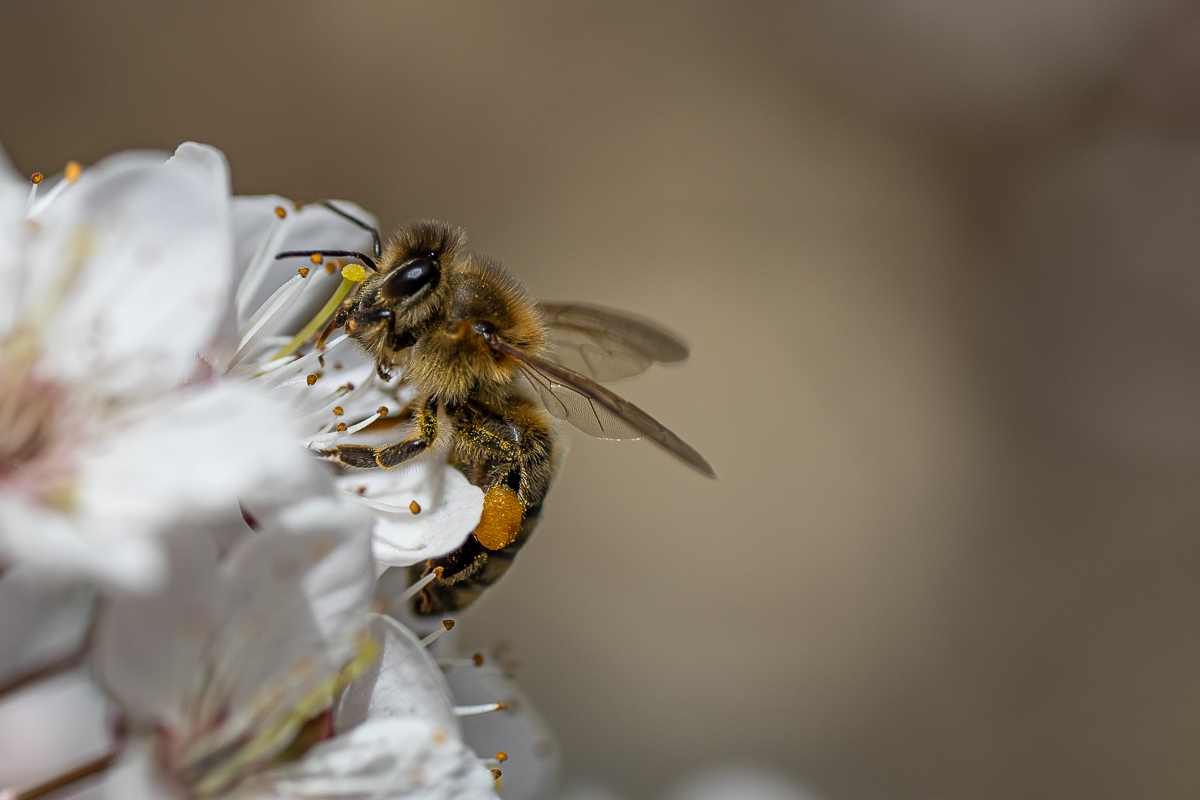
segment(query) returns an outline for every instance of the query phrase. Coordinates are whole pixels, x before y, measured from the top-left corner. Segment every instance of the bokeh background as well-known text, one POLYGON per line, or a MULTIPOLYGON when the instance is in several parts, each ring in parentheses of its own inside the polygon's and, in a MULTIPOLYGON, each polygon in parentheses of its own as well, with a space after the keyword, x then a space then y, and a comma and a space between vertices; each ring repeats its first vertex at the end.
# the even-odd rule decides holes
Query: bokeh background
POLYGON ((661 797, 685 773, 733 761, 770 767, 830 800, 1197 797, 1200 764, 1200 8, 1154 0, 822 0, 709 3, 267 2, 231 0, 190 4, 54 2, 0 4, 0 140, 21 171, 56 173, 69 158, 89 163, 114 150, 205 141, 225 150, 237 192, 355 199, 390 227, 417 216, 445 218, 469 230, 473 246, 501 257, 540 298, 585 300, 637 310, 686 333, 693 359, 618 387, 708 455, 721 479, 708 483, 644 444, 597 442, 578 434, 537 535, 508 577, 461 622, 466 647, 509 641, 525 686, 559 735, 569 780, 635 800, 661 797))

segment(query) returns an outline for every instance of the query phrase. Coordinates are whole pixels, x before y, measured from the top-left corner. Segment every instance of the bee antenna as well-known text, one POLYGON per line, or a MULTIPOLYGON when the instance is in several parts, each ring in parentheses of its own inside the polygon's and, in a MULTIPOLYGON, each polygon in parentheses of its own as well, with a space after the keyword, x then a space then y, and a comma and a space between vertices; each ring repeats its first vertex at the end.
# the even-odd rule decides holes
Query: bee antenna
POLYGON ((276 260, 292 257, 310 257, 314 256, 329 257, 350 257, 358 259, 373 271, 378 272, 377 265, 371 257, 359 251, 347 250, 305 250, 303 251, 287 251, 279 253, 275 256, 276 260))
POLYGON ((381 258, 381 240, 377 229, 363 221, 333 205, 332 201, 326 200, 322 200, 317 203, 330 210, 361 228, 371 233, 373 238, 374 254, 376 258, 381 258))

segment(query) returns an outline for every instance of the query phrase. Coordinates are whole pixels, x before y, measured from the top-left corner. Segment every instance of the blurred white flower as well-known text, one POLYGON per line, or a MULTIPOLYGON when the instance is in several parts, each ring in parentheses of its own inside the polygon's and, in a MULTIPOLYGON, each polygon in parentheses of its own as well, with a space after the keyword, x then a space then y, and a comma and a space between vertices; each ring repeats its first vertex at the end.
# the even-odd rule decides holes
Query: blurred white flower
POLYGON ((245 538, 221 561, 210 536, 171 537, 171 589, 156 597, 133 596, 116 599, 102 617, 97 640, 99 677, 125 711, 129 740, 104 789, 111 798, 222 797, 423 798, 492 797, 492 775, 461 743, 452 706, 438 670, 412 635, 392 621, 367 615, 374 582, 369 543, 370 514, 323 497, 287 509, 259 533, 245 538), (343 693, 339 709, 333 707, 340 691, 360 672, 362 677, 343 693))
MULTIPOLYGON (((369 253, 373 245, 371 233, 320 204, 300 207, 276 196, 234 198, 233 209, 236 253, 244 269, 238 290, 236 316, 227 320, 223 351, 213 353, 213 363, 224 373, 285 398, 309 448, 324 449, 341 442, 378 443, 397 439, 401 412, 412 398, 399 376, 385 382, 353 341, 342 335, 330 341, 322 352, 298 340, 297 334, 322 328, 321 309, 330 310, 329 299, 353 283, 340 272, 347 264, 326 259, 316 265, 307 259, 275 260, 276 253, 291 250, 358 250, 369 253)), ((448 554, 462 545, 481 519, 483 492, 447 463, 444 447, 397 470, 351 471, 334 479, 340 496, 374 511, 374 557, 381 566, 407 566, 448 554)), ((373 227, 374 218, 352 203, 337 201, 337 208, 373 227)))
POLYGON ((38 196, 0 158, 0 560, 27 563, 55 572, 85 575, 145 590, 156 586, 164 575, 164 557, 155 535, 177 520, 236 514, 238 497, 301 481, 311 467, 275 405, 246 386, 206 382, 197 356, 211 347, 227 305, 233 279, 227 166, 216 149, 188 143, 168 160, 155 153, 122 153, 83 171, 73 164, 56 186, 38 196))

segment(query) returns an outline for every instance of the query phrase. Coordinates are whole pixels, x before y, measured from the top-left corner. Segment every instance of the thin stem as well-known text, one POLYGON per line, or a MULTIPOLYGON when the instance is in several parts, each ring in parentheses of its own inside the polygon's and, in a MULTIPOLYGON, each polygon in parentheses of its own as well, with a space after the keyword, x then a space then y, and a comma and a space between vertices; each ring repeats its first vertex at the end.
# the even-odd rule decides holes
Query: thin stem
POLYGON ((74 668, 84 661, 91 645, 86 642, 76 650, 47 663, 35 667, 0 684, 0 698, 20 690, 33 683, 50 678, 74 668))
POLYGON ((36 800, 92 776, 102 773, 110 767, 116 759, 116 753, 109 753, 40 784, 14 793, 7 790, 0 792, 0 797, 4 800, 36 800))

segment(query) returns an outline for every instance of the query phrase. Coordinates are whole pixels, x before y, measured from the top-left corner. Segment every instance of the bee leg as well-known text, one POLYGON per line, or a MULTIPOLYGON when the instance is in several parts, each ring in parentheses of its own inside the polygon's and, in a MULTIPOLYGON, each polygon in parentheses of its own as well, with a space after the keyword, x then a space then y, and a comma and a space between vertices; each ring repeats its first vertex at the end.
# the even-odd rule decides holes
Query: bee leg
POLYGON ((427 401, 418 418, 419 435, 415 437, 380 447, 365 445, 340 445, 333 449, 320 451, 322 455, 326 456, 346 466, 368 469, 377 468, 392 468, 398 466, 419 455, 432 446, 438 435, 437 408, 437 401, 427 401))

